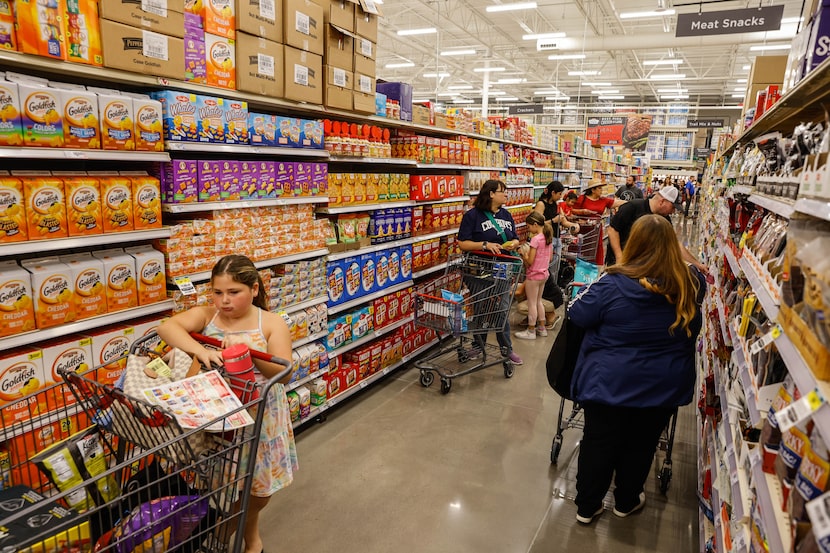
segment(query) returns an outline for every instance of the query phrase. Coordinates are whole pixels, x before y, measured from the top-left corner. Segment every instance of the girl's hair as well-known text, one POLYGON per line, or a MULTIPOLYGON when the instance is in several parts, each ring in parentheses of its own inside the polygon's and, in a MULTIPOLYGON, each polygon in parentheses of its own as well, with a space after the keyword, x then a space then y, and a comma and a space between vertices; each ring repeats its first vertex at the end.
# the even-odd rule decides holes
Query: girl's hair
POLYGON ((234 281, 252 288, 258 283, 258 291, 257 295, 253 300, 254 305, 264 310, 268 310, 264 284, 257 269, 253 263, 248 257, 241 255, 227 255, 219 260, 213 268, 211 274, 211 282, 217 277, 223 275, 227 275, 234 281))
POLYGON ((474 207, 478 208, 485 211, 489 211, 492 206, 492 201, 490 194, 501 189, 506 189, 505 183, 499 180, 493 179, 488 179, 482 186, 474 203, 474 207))
POLYGON ((578 195, 574 191, 570 191, 565 195, 564 199, 567 203, 567 201, 576 200, 578 199, 578 195))
POLYGON ((563 184, 559 181, 555 180, 548 184, 542 193, 539 199, 540 201, 547 202, 549 201, 553 194, 564 192, 565 188, 563 184))
POLYGON ((546 245, 551 245, 553 238, 553 230, 550 224, 545 221, 543 215, 539 214, 540 213, 534 211, 529 214, 526 219, 526 224, 534 224, 542 226, 542 232, 545 238, 546 245))
POLYGON ((650 214, 640 217, 634 224, 618 264, 610 266, 605 270, 610 274, 621 274, 633 279, 637 279, 641 285, 651 292, 663 295, 676 309, 676 319, 669 329, 671 335, 678 326, 685 330, 687 336, 691 336, 690 326, 698 309, 696 300, 699 288, 699 281, 682 259, 680 247, 674 230, 668 221, 659 215, 650 214))

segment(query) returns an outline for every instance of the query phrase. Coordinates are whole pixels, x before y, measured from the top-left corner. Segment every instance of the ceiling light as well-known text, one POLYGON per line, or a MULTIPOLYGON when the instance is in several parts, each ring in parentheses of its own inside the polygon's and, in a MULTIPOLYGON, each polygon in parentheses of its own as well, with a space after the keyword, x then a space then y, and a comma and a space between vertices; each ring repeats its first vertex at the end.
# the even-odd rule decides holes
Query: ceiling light
POLYGON ((600 71, 595 71, 591 70, 593 71, 569 71, 568 74, 570 76, 595 76, 600 74, 600 71))
POLYGON ((403 62, 399 63, 390 63, 385 65, 384 67, 387 68, 397 68, 414 67, 415 65, 414 63, 410 62, 403 62))
POLYGON ((454 85, 452 86, 448 86, 447 89, 450 90, 472 90, 474 87, 471 85, 454 85))
POLYGON ((648 60, 643 62, 644 67, 645 66, 671 65, 679 65, 683 63, 683 60, 677 59, 671 59, 669 60, 648 60))
POLYGON ((734 98, 743 98, 746 96, 743 94, 732 94, 731 97, 734 98))
POLYGON ((476 101, 469 99, 458 98, 453 100, 454 105, 455 104, 472 104, 476 101))
POLYGON ((675 95, 671 96, 660 96, 661 100, 673 100, 688 99, 690 95, 675 95))
POLYGON ((519 3, 501 4, 497 5, 487 6, 486 11, 489 12, 499 12, 519 10, 534 9, 538 6, 536 2, 523 2, 519 3))
POLYGON ((778 44, 776 45, 759 45, 750 47, 750 51, 758 51, 779 50, 787 50, 791 49, 791 44, 778 44))
POLYGON ((601 100, 609 100, 613 99, 616 100, 623 99, 626 97, 623 95, 610 95, 606 96, 600 96, 596 99, 601 100))
POLYGON ((432 34, 437 33, 437 29, 433 27, 428 28, 424 28, 401 30, 397 31, 397 35, 402 36, 406 36, 428 34, 432 34))
POLYGON ((525 80, 527 79, 519 78, 503 78, 497 80, 497 84, 519 84, 527 81, 525 80))
POLYGON ((625 12, 619 14, 620 19, 647 18, 650 17, 659 17, 672 16, 677 12, 673 9, 663 9, 665 10, 660 10, 637 12, 625 12))
POLYGON ((565 38, 567 33, 561 32, 553 32, 551 33, 525 34, 522 37, 523 40, 541 40, 548 39, 565 38))
POLYGON ((474 72, 481 72, 479 73, 488 72, 500 72, 505 71, 505 67, 478 67, 473 69, 474 72))
POLYGON ((737 81, 736 82, 740 84, 745 84, 747 83, 747 79, 737 79, 737 81))
POLYGON ((686 78, 686 74, 657 74, 650 76, 650 80, 682 80, 686 78))
POLYGON ((564 95, 560 96, 549 96, 545 97, 546 102, 547 101, 569 101, 571 97, 564 95))
POLYGON ((743 65, 741 69, 744 70, 749 70, 751 69, 751 65, 743 65))
POLYGON ((437 73, 424 73, 423 72, 422 77, 427 78, 443 78, 448 77, 451 75, 449 73, 445 72, 439 72, 437 73))
POLYGON ((618 89, 600 89, 602 90, 597 90, 591 91, 592 96, 593 95, 616 94, 620 92, 618 89))
POLYGON ((745 92, 745 87, 737 87, 732 90, 735 92, 745 92))
POLYGON ((454 50, 444 51, 439 54, 442 56, 454 56, 473 55, 477 54, 475 49, 462 49, 460 50, 454 50))
POLYGON ((688 89, 676 88, 658 88, 657 91, 659 93, 677 93, 679 94, 688 93, 688 89))
POLYGON ((583 54, 560 54, 556 55, 552 55, 548 56, 548 60, 560 60, 585 59, 587 55, 583 54))
POLYGON ((787 18, 783 18, 781 21, 782 24, 797 23, 799 23, 803 21, 803 17, 791 17, 787 18))
POLYGON ((444 93, 438 93, 437 96, 440 97, 453 97, 458 96, 461 94, 457 92, 446 92, 444 93))
POLYGON ((518 97, 510 96, 502 96, 497 98, 496 99, 497 102, 501 102, 518 101, 518 97))
POLYGON ((582 82, 581 85, 586 86, 594 86, 599 87, 612 86, 612 83, 608 82, 582 82))

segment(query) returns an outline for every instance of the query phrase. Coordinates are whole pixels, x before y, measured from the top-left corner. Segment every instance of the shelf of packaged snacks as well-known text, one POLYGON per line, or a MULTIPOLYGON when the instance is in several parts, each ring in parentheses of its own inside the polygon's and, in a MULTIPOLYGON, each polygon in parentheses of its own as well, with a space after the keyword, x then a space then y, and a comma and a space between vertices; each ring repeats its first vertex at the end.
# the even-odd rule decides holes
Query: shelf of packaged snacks
POLYGON ((429 204, 448 203, 466 201, 470 199, 470 195, 461 195, 463 196, 458 196, 439 199, 421 200, 417 200, 417 205, 429 204))
POLYGON ((753 482, 761 509, 761 516, 764 524, 764 528, 770 553, 788 553, 791 549, 791 536, 786 514, 782 510, 783 497, 781 488, 776 475, 763 472, 762 467, 761 455, 758 450, 761 446, 756 446, 754 450, 750 453, 752 469, 753 482))
POLYGON ((754 193, 749 196, 749 201, 765 209, 788 219, 790 218, 794 211, 794 206, 793 202, 783 199, 754 193))
POLYGON ((524 204, 508 205, 504 205, 503 207, 507 209, 511 209, 524 208, 530 207, 530 208, 534 207, 535 203, 522 203, 524 204))
POLYGON ((414 320, 414 315, 410 315, 402 319, 389 324, 379 329, 375 329, 371 331, 364 336, 360 338, 333 350, 328 351, 329 358, 333 359, 351 350, 355 349, 397 329, 406 324, 414 320))
POLYGON ((45 329, 35 330, 6 337, 0 339, 0 352, 11 348, 28 345, 71 334, 90 330, 108 325, 136 319, 144 316, 172 310, 174 306, 173 300, 166 300, 156 303, 105 314, 45 329))
POLYGON ((534 190, 546 189, 547 187, 547 185, 535 185, 533 186, 534 190))
MULTIPOLYGON (((322 405, 311 409, 308 416, 298 421, 292 422, 292 427, 296 428, 315 418, 335 405, 357 392, 364 389, 376 381, 409 362, 436 344, 439 340, 435 338, 422 346, 422 347, 402 357, 402 359, 381 370, 340 393, 329 399, 322 405)), ((310 381, 313 378, 310 378, 299 381, 303 383, 310 381)), ((290 384, 295 388, 301 385, 301 383, 294 384, 290 384)), ((318 372, 317 377, 322 376, 325 372, 318 372)))
POLYGON ((162 227, 157 229, 99 234, 86 236, 25 241, 0 245, 0 257, 60 250, 64 250, 110 244, 126 244, 133 245, 137 242, 147 240, 169 238, 171 234, 170 227, 162 227))
POLYGON ((531 183, 524 183, 522 184, 508 184, 507 183, 506 188, 511 189, 520 189, 529 188, 533 186, 533 184, 531 183))
MULTIPOLYGON (((328 254, 328 248, 322 248, 279 257, 257 261, 253 262, 257 268, 261 268, 313 258, 324 256, 328 254)), ((169 276, 167 278, 168 283, 174 283, 176 278, 186 277, 195 282, 209 280, 211 276, 211 271, 204 271, 202 272, 184 275, 179 275, 175 277, 169 276)))
POLYGON ((796 212, 809 215, 828 221, 830 221, 830 201, 803 198, 797 200, 794 207, 796 212))
POLYGON ((162 204, 162 211, 168 213, 187 213, 247 208, 311 204, 327 203, 330 199, 326 196, 309 196, 307 197, 296 197, 272 198, 249 200, 232 200, 213 202, 196 202, 173 204, 162 204))
POLYGON ((412 236, 413 243, 452 235, 457 234, 458 230, 456 227, 448 229, 426 234, 412 236))
POLYGON ((739 264, 757 298, 764 310, 770 320, 776 320, 779 309, 778 305, 755 270, 754 266, 746 259, 742 257, 739 261, 739 264))
POLYGON ((373 300, 410 287, 414 284, 411 279, 390 287, 385 288, 376 292, 365 295, 335 306, 330 306, 328 309, 329 316, 336 314, 367 303, 373 300))
POLYGON ((347 250, 340 252, 332 253, 328 255, 328 260, 331 261, 368 253, 385 250, 395 247, 404 246, 412 243, 416 240, 411 237, 398 240, 376 244, 358 249, 347 250))
POLYGON ((314 372, 303 378, 296 381, 291 382, 285 385, 285 391, 287 392, 295 389, 317 378, 321 377, 325 375, 327 371, 326 369, 322 369, 314 372))
POLYGON ((111 161, 148 161, 163 162, 171 160, 169 154, 165 152, 110 150, 83 149, 46 148, 24 147, 0 147, 0 159, 33 159, 111 161))
POLYGON ((412 273, 412 278, 415 279, 437 272, 441 271, 446 269, 449 263, 447 261, 442 263, 438 264, 412 273))
MULTIPOLYGON (((753 426, 757 425, 762 419, 762 414, 758 408, 757 399, 748 366, 744 357, 744 351, 742 347, 734 347, 732 355, 732 360, 739 369, 739 376, 748 408, 750 420, 753 426)), ((742 343, 742 338, 738 338, 742 343)))
POLYGON ((297 348, 307 344, 324 338, 328 335, 328 331, 324 330, 298 339, 293 341, 292 342, 292 348, 297 348))
POLYGON ((459 164, 437 163, 418 163, 414 166, 418 169, 427 169, 450 170, 459 170, 464 171, 475 170, 506 171, 504 168, 488 168, 459 164))
POLYGON ((329 158, 329 153, 326 149, 295 148, 260 146, 256 146, 244 144, 225 144, 190 142, 173 142, 167 141, 165 144, 166 149, 171 152, 197 152, 231 154, 237 155, 241 154, 274 156, 289 157, 300 157, 329 158))
POLYGON ((329 300, 327 295, 323 295, 314 298, 275 309, 275 312, 284 312, 288 314, 294 313, 311 307, 325 303, 329 300))
POLYGON ((410 207, 416 205, 414 201, 410 200, 405 200, 407 201, 370 203, 364 204, 351 204, 342 206, 317 208, 317 212, 324 214, 336 214, 357 212, 391 208, 410 207))
POLYGON ((737 258, 732 250, 729 246, 718 239, 718 246, 720 250, 723 254, 727 260, 729 266, 734 276, 740 276, 742 270, 737 258))
POLYGON ((403 158, 380 158, 360 157, 338 156, 330 156, 328 163, 335 163, 360 164, 384 165, 417 166, 417 161, 403 158))
POLYGON ((754 193, 755 187, 746 185, 733 185, 730 190, 733 196, 735 194, 750 195, 754 193))
POLYGON ((515 168, 532 169, 536 169, 535 166, 531 165, 524 164, 518 163, 508 163, 507 166, 509 168, 515 168))
POLYGON ((478 166, 462 166, 465 170, 478 171, 501 172, 506 172, 509 170, 505 167, 500 167, 478 166))

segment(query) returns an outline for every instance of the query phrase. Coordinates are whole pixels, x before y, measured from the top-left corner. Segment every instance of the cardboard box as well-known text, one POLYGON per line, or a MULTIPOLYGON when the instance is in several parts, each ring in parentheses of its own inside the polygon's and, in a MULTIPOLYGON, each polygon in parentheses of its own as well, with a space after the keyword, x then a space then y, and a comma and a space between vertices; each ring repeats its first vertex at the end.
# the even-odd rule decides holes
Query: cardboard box
POLYGON ((417 124, 426 125, 431 125, 430 110, 426 107, 419 105, 412 105, 412 122, 417 124))
POLYGON ((195 29, 185 25, 184 40, 184 58, 185 62, 184 73, 184 80, 188 82, 207 83, 205 35, 203 29, 195 29))
MULTIPOLYGON (((341 68, 347 71, 353 71, 354 61, 354 39, 331 25, 326 26, 325 41, 324 63, 329 66, 341 68)), ((346 3, 350 4, 349 0, 341 0, 346 3)))
POLYGON ((168 0, 164 3, 167 9, 158 9, 151 11, 142 10, 144 3, 133 0, 99 0, 101 18, 120 23, 137 28, 180 38, 184 37, 184 0, 168 0))
POLYGON ((86 253, 62 256, 58 259, 69 267, 71 271, 74 301, 74 311, 76 315, 76 321, 107 313, 107 304, 104 269, 103 263, 86 252, 86 253))
POLYGON ((101 32, 104 60, 104 66, 156 76, 177 79, 183 78, 184 70, 184 43, 182 39, 143 30, 107 20, 101 20, 101 32), (146 46, 145 37, 150 41, 146 46), (145 50, 151 55, 145 55, 145 50))
POLYGON ((313 104, 322 104, 323 91, 322 56, 285 46, 285 98, 291 100, 313 104))
POLYGON ((353 97, 353 72, 331 66, 326 66, 324 104, 327 107, 351 111, 353 107, 352 99, 353 97))
POLYGON ((17 50, 16 40, 14 27, 15 23, 14 4, 8 0, 0 1, 0 49, 17 50))
POLYGON ((223 123, 225 142, 228 144, 239 144, 248 145, 249 141, 248 124, 249 111, 247 102, 235 99, 219 99, 219 104, 222 108, 223 112, 223 123))
POLYGON ((368 94, 355 90, 353 96, 353 111, 360 113, 365 113, 370 114, 375 112, 375 98, 374 93, 368 94))
POLYGON ((131 183, 134 230, 143 230, 161 227, 161 195, 159 179, 148 175, 144 172, 131 173, 122 171, 122 176, 129 176, 131 183))
POLYGON ((374 99, 376 82, 373 76, 371 76, 355 72, 354 77, 354 91, 371 96, 371 113, 374 113, 374 99))
POLYGON ((357 0, 321 0, 324 10, 324 23, 334 25, 349 32, 355 32, 355 16, 357 0))
MULTIPOLYGON (((94 367, 92 352, 92 340, 88 337, 75 336, 58 339, 41 344, 43 371, 47 386, 64 382, 59 370, 68 370, 81 374, 94 367)), ((62 386, 61 391, 55 394, 51 393, 47 394, 47 403, 51 410, 62 406, 76 403, 75 397, 67 386, 62 386)))
POLYGON ((164 152, 163 133, 163 120, 161 103, 157 100, 150 99, 148 95, 138 94, 129 94, 133 101, 135 149, 139 151, 155 151, 164 152))
POLYGON ((276 98, 282 98, 284 94, 284 79, 282 72, 284 65, 284 45, 241 32, 237 36, 236 44, 237 54, 237 90, 248 92, 276 98))
POLYGON ((88 91, 84 86, 66 83, 50 82, 50 86, 60 91, 60 101, 63 106, 63 117, 64 147, 70 148, 91 149, 101 148, 100 120, 98 99, 95 93, 88 91))
POLYGON ((359 35, 365 37, 373 42, 377 42, 378 34, 378 19, 382 14, 378 5, 374 4, 370 7, 365 1, 361 0, 361 4, 356 7, 355 16, 355 27, 354 32, 359 35), (369 13, 373 11, 376 13, 369 13))
POLYGON ((103 212, 102 217, 104 232, 134 231, 132 196, 132 182, 129 177, 112 174, 99 176, 99 181, 101 193, 103 212))
POLYGON ((13 175, 22 179, 24 188, 25 210, 27 221, 27 232, 29 240, 48 239, 68 236, 68 230, 65 201, 65 188, 62 180, 50 176, 48 172, 32 172, 28 175, 24 172, 13 172, 13 175))
POLYGON ((26 348, 8 351, 0 354, 0 406, 3 406, 2 413, 2 421, 4 426, 9 426, 17 422, 30 420, 46 411, 46 403, 44 394, 40 394, 23 401, 18 400, 41 389, 45 381, 42 362, 42 353, 40 349, 26 348))
POLYGON ((99 8, 97 0, 74 0, 66 2, 66 18, 64 22, 64 28, 67 54, 66 59, 71 62, 101 66, 103 62, 101 46, 99 15, 99 8))
POLYGON ((83 176, 75 176, 73 177, 63 177, 67 202, 68 232, 69 236, 83 236, 103 233, 103 229, 100 186, 97 179, 83 176))
POLYGON ((21 146, 23 143, 23 129, 21 123, 21 110, 20 97, 17 83, 12 82, 0 79, 0 112, 6 114, 5 119, 5 123, 0 130, 0 146, 21 146))
POLYGON ((205 33, 205 40, 206 66, 206 81, 208 85, 232 90, 236 88, 236 61, 235 40, 220 35, 216 35, 205 33))
POLYGON ((102 261, 104 265, 108 312, 113 312, 138 306, 138 302, 136 282, 136 264, 134 258, 118 247, 113 249, 94 251, 93 255, 102 261))
POLYGON ((0 227, 4 231, 0 239, 0 243, 7 243, 24 241, 28 240, 28 228, 24 195, 24 184, 20 178, 8 176, 0 176, 0 227))
POLYGON ((279 43, 283 43, 283 9, 282 0, 236 0, 236 27, 238 31, 242 31, 251 35, 279 43))
POLYGON ((354 58, 353 63, 355 72, 374 77, 376 74, 376 57, 377 53, 376 44, 362 37, 358 36, 354 38, 354 58))
POLYGON ((20 114, 24 145, 30 147, 64 147, 63 119, 64 107, 61 102, 62 96, 60 91, 48 87, 48 81, 23 75, 14 75, 7 73, 8 80, 17 83, 17 87, 21 109, 20 114))
POLYGON ((324 8, 310 0, 283 0, 283 20, 284 26, 283 37, 285 45, 316 54, 322 56, 324 47, 324 30, 323 26, 324 14, 324 8))

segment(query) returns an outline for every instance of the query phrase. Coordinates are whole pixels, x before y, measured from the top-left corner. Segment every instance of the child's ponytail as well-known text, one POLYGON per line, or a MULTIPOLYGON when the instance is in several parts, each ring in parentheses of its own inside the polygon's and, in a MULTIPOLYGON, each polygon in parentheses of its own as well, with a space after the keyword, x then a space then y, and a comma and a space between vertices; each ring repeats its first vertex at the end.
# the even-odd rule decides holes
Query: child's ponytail
POLYGON ((551 224, 546 221, 543 226, 543 230, 542 230, 545 240, 546 245, 551 245, 553 240, 554 236, 553 230, 551 224))

